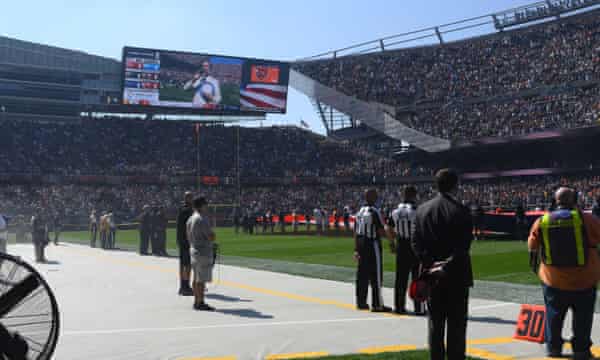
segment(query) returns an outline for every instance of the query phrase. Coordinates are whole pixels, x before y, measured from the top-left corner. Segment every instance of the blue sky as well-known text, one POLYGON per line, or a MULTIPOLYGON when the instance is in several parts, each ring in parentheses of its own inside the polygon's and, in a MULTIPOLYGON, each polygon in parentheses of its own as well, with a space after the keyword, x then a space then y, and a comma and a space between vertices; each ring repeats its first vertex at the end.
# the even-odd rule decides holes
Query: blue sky
MULTIPOLYGON (((350 0, 305 0, 301 1, 267 0, 194 0, 158 0, 48 1, 5 1, 0 12, 0 34, 24 40, 81 50, 90 53, 120 59, 122 47, 126 45, 282 60, 292 60, 392 34, 405 32, 528 4, 534 0, 496 0, 492 1, 472 0, 399 1, 381 0, 358 1, 350 0)), ((323 127, 307 98, 291 90, 287 115, 269 116, 268 124, 298 123, 301 118, 308 122, 316 132, 324 132, 323 127)))

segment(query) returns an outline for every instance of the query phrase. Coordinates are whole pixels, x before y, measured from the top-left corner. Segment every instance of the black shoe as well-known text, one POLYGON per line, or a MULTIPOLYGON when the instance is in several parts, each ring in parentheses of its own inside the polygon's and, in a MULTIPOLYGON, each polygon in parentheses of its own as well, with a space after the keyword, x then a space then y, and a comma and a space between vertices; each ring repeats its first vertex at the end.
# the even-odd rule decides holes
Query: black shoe
POLYGON ((356 306, 357 310, 368 310, 366 311, 370 310, 370 309, 369 305, 365 304, 360 304, 356 306))
POLYGON ((180 288, 178 292, 179 295, 182 296, 193 296, 194 294, 192 289, 188 287, 189 288, 180 288))
POLYGON ((371 312, 380 313, 387 313, 392 312, 392 309, 389 307, 385 306, 381 306, 379 307, 373 307, 375 308, 371 309, 371 312))
POLYGON ((407 313, 406 309, 394 309, 393 313, 401 315, 403 315, 407 314, 407 313))
POLYGON ((562 351, 559 349, 555 349, 557 350, 553 350, 547 351, 547 357, 556 358, 561 358, 562 356, 562 351))
POLYGON ((424 316, 428 314, 424 311, 415 311, 414 314, 416 316, 424 316))
POLYGON ((201 304, 194 304, 193 308, 195 309, 193 310, 206 311, 215 311, 215 308, 208 305, 209 304, 203 303, 201 304))
POLYGON ((582 352, 574 352, 573 355, 573 359, 576 360, 585 360, 594 359, 594 358, 593 354, 589 351, 586 351, 582 352))

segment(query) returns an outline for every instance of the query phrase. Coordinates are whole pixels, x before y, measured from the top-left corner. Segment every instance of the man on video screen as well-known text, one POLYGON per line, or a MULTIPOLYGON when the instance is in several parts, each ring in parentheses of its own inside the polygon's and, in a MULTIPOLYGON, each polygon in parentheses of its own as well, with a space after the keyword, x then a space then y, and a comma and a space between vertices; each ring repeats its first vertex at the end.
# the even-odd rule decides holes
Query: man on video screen
POLYGON ((206 108, 211 109, 216 108, 221 101, 221 91, 219 82, 217 79, 210 75, 211 67, 209 61, 207 60, 203 62, 202 69, 194 74, 193 79, 189 80, 184 86, 184 90, 195 89, 195 94, 192 101, 193 107, 206 108))

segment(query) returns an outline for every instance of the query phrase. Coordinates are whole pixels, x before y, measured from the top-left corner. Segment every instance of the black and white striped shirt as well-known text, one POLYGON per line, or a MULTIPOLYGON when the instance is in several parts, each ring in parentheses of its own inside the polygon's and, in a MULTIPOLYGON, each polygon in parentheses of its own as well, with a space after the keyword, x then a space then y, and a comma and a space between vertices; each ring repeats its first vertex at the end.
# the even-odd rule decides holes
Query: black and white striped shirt
POLYGON ((392 219, 394 224, 394 228, 398 238, 401 239, 405 239, 410 241, 414 232, 415 227, 416 209, 416 205, 409 203, 401 203, 392 213, 392 219))
POLYGON ((356 235, 370 239, 379 239, 379 230, 383 228, 383 222, 382 217, 380 212, 377 208, 370 206, 365 206, 360 209, 356 215, 355 222, 355 231, 356 235))

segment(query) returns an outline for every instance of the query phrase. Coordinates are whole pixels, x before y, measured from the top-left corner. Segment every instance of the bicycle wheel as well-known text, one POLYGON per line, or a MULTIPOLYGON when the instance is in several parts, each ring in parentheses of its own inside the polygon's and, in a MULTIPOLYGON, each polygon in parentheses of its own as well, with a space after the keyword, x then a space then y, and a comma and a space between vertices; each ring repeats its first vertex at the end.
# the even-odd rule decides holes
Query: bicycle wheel
MULTIPOLYGON (((0 253, 0 322, 8 331, 17 333, 27 342, 28 348, 26 359, 31 360, 49 360, 54 352, 59 334, 59 311, 55 297, 47 283, 33 267, 19 258, 6 254, 0 253)), ((4 355, 0 354, 0 360, 4 355)))

